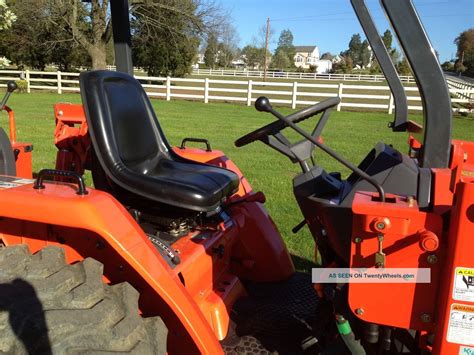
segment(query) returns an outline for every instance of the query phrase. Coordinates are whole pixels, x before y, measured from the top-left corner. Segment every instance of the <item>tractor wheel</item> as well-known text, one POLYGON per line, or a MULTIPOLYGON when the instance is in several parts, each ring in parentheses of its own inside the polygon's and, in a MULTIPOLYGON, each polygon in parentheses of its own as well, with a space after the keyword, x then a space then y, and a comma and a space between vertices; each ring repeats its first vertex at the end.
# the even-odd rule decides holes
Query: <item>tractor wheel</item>
POLYGON ((64 249, 57 247, 47 247, 32 256, 25 244, 0 248, 0 353, 15 354, 90 354, 101 353, 166 354, 167 328, 159 317, 142 318, 138 311, 138 293, 129 283, 122 283, 111 286, 104 283, 102 279, 103 265, 94 259, 88 258, 71 266, 65 262, 64 249))

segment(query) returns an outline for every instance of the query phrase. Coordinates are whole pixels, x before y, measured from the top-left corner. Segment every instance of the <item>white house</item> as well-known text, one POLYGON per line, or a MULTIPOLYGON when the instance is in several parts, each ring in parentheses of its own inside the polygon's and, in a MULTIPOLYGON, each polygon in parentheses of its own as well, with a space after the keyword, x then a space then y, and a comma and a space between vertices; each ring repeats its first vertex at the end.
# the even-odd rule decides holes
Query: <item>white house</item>
POLYGON ((296 52, 294 58, 294 62, 296 67, 309 68, 310 65, 314 65, 315 62, 320 59, 319 47, 315 46, 295 46, 295 50, 296 52))
POLYGON ((308 69, 312 66, 317 66, 316 73, 328 73, 332 68, 332 62, 329 60, 320 60, 320 54, 318 46, 295 46, 295 51, 294 62, 295 66, 299 68, 308 69))

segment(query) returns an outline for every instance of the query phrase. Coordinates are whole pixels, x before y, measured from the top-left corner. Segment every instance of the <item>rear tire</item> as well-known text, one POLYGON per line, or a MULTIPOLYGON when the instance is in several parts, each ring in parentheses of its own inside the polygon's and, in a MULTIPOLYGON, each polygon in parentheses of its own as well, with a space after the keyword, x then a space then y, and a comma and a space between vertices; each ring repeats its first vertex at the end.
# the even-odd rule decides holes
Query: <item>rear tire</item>
POLYGON ((57 247, 47 247, 32 255, 25 244, 0 248, 0 353, 17 354, 81 354, 102 353, 166 354, 167 328, 159 317, 142 318, 138 311, 138 293, 128 282, 109 286, 102 281, 103 265, 94 259, 88 258, 71 266, 65 262, 64 249, 57 247))

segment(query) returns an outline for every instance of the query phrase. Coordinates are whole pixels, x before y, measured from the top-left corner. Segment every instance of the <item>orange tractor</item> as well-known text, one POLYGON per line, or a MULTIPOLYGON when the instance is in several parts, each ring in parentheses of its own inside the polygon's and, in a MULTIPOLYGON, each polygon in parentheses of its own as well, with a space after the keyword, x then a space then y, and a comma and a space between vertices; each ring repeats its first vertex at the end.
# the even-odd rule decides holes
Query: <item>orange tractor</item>
POLYGON ((55 104, 55 143, 58 148, 56 166, 31 175, 31 144, 16 143, 13 112, 4 105, 15 84, 8 85, 8 93, 1 105, 10 115, 10 140, 0 129, 0 311, 0 352, 20 354, 116 353, 159 354, 219 353, 422 354, 467 354, 474 351, 474 143, 451 140, 451 103, 444 77, 411 1, 407 0, 382 0, 383 7, 415 74, 424 107, 424 128, 407 120, 408 110, 405 92, 363 0, 351 0, 352 4, 391 89, 396 107, 392 130, 412 132, 408 156, 383 143, 377 144, 357 167, 323 144, 320 136, 332 108, 341 102, 335 97, 283 117, 264 96, 256 100, 256 109, 274 114, 277 120, 236 140, 237 147, 259 140, 301 165, 302 172, 293 179, 294 193, 305 219, 294 231, 307 224, 313 235, 323 268, 425 268, 432 274, 429 283, 338 283, 313 284, 310 275, 295 272, 289 253, 273 221, 264 208, 265 194, 253 190, 237 166, 220 151, 213 150, 206 139, 185 138, 180 148, 169 145, 142 85, 127 73, 132 73, 127 0, 111 1, 118 72, 94 71, 80 73, 82 105, 55 104), (313 158, 313 150, 331 155, 353 172, 347 179, 324 170, 313 158), (311 134, 296 123, 322 114, 311 134), (292 144, 281 132, 289 127, 301 135, 303 140, 292 144), (83 171, 91 170, 94 188, 84 186, 83 171), (206 143, 206 149, 189 148, 189 142, 206 143))

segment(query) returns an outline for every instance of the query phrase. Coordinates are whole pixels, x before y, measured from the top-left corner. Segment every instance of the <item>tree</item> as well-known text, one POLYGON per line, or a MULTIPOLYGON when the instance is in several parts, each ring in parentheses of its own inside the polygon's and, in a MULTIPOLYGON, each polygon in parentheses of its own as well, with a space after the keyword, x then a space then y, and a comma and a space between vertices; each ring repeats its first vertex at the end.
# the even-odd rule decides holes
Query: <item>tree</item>
POLYGON ((20 67, 27 65, 37 69, 43 70, 47 64, 52 63, 57 64, 60 70, 69 70, 72 65, 86 65, 89 57, 87 53, 74 41, 70 37, 67 29, 62 27, 51 24, 48 12, 38 10, 38 1, 28 0, 24 1, 16 1, 11 6, 18 15, 17 19, 13 24, 11 29, 0 36, 0 48, 20 67))
MULTIPOLYGON (((257 35, 253 36, 251 43, 246 46, 251 51, 250 56, 251 59, 253 54, 257 54, 261 56, 261 59, 255 60, 245 61, 247 66, 251 66, 252 68, 259 67, 263 67, 265 64, 265 54, 267 59, 267 66, 271 56, 270 52, 265 50, 266 46, 266 35, 267 29, 265 25, 264 25, 259 28, 257 35)), ((274 42, 273 38, 275 33, 274 29, 271 26, 268 35, 268 43, 274 42)))
POLYGON ((450 72, 454 71, 454 63, 451 61, 445 61, 441 66, 444 71, 446 71, 450 72))
POLYGON ((218 66, 226 68, 232 65, 232 62, 236 57, 239 50, 238 45, 239 40, 237 32, 234 26, 228 23, 227 23, 222 26, 220 33, 220 40, 218 54, 218 66))
POLYGON ((145 69, 149 75, 156 76, 183 76, 191 71, 191 66, 196 56, 200 40, 198 34, 193 24, 187 18, 187 14, 192 14, 196 12, 196 4, 192 1, 188 0, 186 1, 180 1, 180 11, 163 7, 158 8, 153 11, 149 8, 136 8, 132 10, 133 20, 131 24, 133 36, 132 38, 134 61, 136 65, 145 69), (153 27, 153 24, 161 24, 160 26, 153 27))
POLYGON ((388 28, 384 33, 382 37, 382 40, 387 50, 388 50, 392 49, 392 45, 393 37, 391 32, 388 28))
POLYGON ((341 61, 333 64, 331 72, 334 73, 351 73, 354 65, 353 64, 352 58, 349 56, 341 56, 341 61))
MULTIPOLYGON (((385 46, 387 51, 391 58, 393 63, 398 63, 399 61, 400 55, 396 49, 397 48, 392 48, 393 38, 391 31, 388 28, 384 33, 382 37, 382 40, 385 46)), ((376 74, 381 73, 380 65, 375 57, 375 56, 372 58, 372 62, 370 67, 370 71, 372 74, 376 74)))
POLYGON ((398 64, 397 66, 397 70, 400 75, 412 75, 412 72, 409 64, 407 59, 404 57, 398 64))
POLYGON ((241 53, 244 59, 245 65, 253 69, 254 68, 259 68, 263 66, 264 64, 264 56, 265 48, 260 48, 254 45, 247 45, 242 49, 241 53))
MULTIPOLYGON (((0 33, 9 29, 16 20, 17 18, 16 16, 6 4, 4 0, 0 0, 0 33)), ((0 69, 10 65, 11 61, 4 56, 0 56, 0 69)))
POLYGON ((474 27, 463 32, 456 38, 454 42, 457 46, 457 59, 455 67, 458 72, 462 72, 464 68, 465 75, 474 76, 474 27))
POLYGON ((207 67, 214 69, 217 63, 218 56, 219 46, 216 35, 214 34, 210 34, 207 40, 206 48, 204 54, 204 61, 207 67))
POLYGON ((291 63, 289 58, 287 54, 282 50, 278 51, 276 51, 275 55, 272 57, 271 66, 273 68, 284 70, 286 68, 291 67, 291 63))
POLYGON ((326 52, 322 54, 320 59, 325 60, 333 60, 335 56, 329 52, 326 52))
POLYGON ((351 39, 349 43, 349 48, 347 52, 343 54, 345 54, 345 56, 349 56, 352 60, 352 62, 356 65, 362 66, 361 56, 362 46, 361 37, 359 33, 352 35, 351 39))
POLYGON ((272 58, 272 66, 283 69, 295 66, 294 65, 294 57, 296 53, 295 48, 293 44, 293 35, 290 29, 286 29, 281 32, 278 42, 278 45, 275 51, 274 58, 272 58), (283 58, 286 57, 286 60, 283 58))
MULTIPOLYGON (((33 40, 39 43, 42 39, 49 48, 58 47, 61 43, 71 48, 78 47, 89 57, 93 68, 106 68, 112 31, 109 6, 110 0, 90 0, 86 2, 79 0, 16 0, 14 6, 20 5, 25 11, 21 13, 16 13, 19 18, 23 16, 25 27, 23 32, 34 36, 33 40), (61 34, 60 38, 50 35, 54 31, 61 34)), ((149 40, 162 35, 164 43, 157 46, 162 50, 166 49, 165 53, 170 53, 180 46, 177 42, 188 36, 192 42, 197 36, 202 37, 215 30, 224 22, 226 15, 214 2, 202 0, 130 0, 132 22, 134 22, 134 28, 138 27, 141 31, 133 31, 133 41, 137 44, 146 46, 149 40), (135 38, 139 35, 140 39, 135 38)), ((41 66, 43 61, 50 59, 46 58, 35 58, 41 66)), ((181 59, 176 57, 169 62, 174 62, 181 59)), ((185 60, 189 60, 189 56, 185 56, 185 60)), ((25 35, 23 44, 27 41, 25 35)), ((27 51, 23 50, 26 57, 27 51)), ((190 44, 186 42, 184 46, 190 44)))

